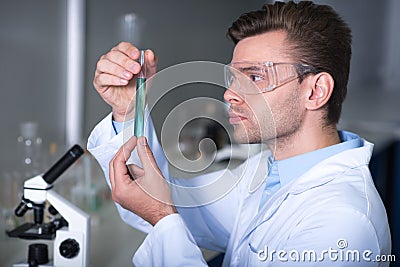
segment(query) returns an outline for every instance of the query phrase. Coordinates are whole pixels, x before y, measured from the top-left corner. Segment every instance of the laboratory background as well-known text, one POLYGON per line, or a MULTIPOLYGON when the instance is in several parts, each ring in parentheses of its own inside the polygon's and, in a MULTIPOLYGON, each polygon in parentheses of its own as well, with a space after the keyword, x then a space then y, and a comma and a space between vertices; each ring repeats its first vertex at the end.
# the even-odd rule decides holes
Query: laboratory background
MULTIPOLYGON (((1 127, 0 176, 0 266, 9 266, 27 258, 30 241, 8 237, 4 232, 33 219, 28 212, 23 218, 17 218, 13 211, 20 201, 25 180, 47 169, 75 143, 85 148, 88 136, 93 128, 110 110, 96 92, 92 84, 97 60, 120 41, 132 42, 142 49, 152 49, 159 57, 159 70, 181 63, 200 60, 226 63, 230 61, 233 45, 226 35, 227 29, 240 14, 259 8, 269 0, 205 0, 199 1, 163 0, 0 0, 0 123, 1 127)), ((339 128, 354 131, 376 145, 370 166, 374 181, 387 209, 391 229, 393 253, 397 261, 390 266, 400 266, 400 38, 400 0, 315 0, 333 6, 351 27, 353 36, 353 52, 348 93, 344 106, 339 128)), ((90 266, 129 266, 134 253, 146 236, 124 224, 117 213, 101 170, 90 154, 86 153, 54 183, 54 190, 90 215, 90 266)), ((161 131, 166 115, 175 107, 186 100, 198 97, 206 97, 221 100, 225 88, 203 83, 196 83, 178 87, 167 94, 157 103, 151 113, 158 135, 161 131)), ((223 129, 210 120, 198 119, 182 130, 180 141, 190 157, 202 137, 214 138, 218 149, 226 145, 223 129)), ((206 107, 216 117, 226 120, 226 116, 219 108, 206 107)), ((49 257, 52 253, 52 241, 44 241, 49 247, 49 257)), ((203 251, 209 259, 216 254, 211 251, 203 251)), ((185 120, 182 116, 175 120, 185 120)))

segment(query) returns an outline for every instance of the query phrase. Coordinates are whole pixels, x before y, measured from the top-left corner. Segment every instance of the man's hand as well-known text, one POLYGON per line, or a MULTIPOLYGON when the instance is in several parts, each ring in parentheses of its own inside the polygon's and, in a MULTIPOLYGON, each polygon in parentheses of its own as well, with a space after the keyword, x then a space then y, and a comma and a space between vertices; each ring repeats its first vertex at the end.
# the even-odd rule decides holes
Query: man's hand
POLYGON ((118 203, 124 208, 133 212, 154 226, 160 220, 166 216, 177 212, 173 204, 169 187, 167 182, 158 167, 145 137, 136 138, 132 137, 122 146, 110 162, 110 178, 113 200, 118 203), (129 165, 129 170, 126 162, 136 146, 142 165, 143 169, 136 165, 129 165))
MULTIPOLYGON (((112 108, 114 121, 122 121, 133 118, 133 112, 135 103, 136 83, 136 78, 141 69, 140 64, 135 60, 138 60, 140 56, 140 50, 128 42, 122 42, 113 48, 106 54, 102 56, 97 63, 93 84, 96 89, 105 102, 109 104, 112 108)), ((146 75, 149 77, 155 74, 157 69, 157 58, 152 50, 145 50, 145 57, 146 75)))

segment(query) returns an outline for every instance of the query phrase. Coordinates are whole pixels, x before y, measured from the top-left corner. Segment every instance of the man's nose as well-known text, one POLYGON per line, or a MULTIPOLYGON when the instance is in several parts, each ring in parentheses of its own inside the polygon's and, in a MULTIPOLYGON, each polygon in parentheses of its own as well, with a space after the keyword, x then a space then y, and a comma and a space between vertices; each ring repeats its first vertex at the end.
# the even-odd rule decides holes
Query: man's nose
POLYGON ((244 99, 239 94, 232 90, 228 88, 227 88, 224 94, 224 99, 231 104, 240 104, 244 102, 244 99))

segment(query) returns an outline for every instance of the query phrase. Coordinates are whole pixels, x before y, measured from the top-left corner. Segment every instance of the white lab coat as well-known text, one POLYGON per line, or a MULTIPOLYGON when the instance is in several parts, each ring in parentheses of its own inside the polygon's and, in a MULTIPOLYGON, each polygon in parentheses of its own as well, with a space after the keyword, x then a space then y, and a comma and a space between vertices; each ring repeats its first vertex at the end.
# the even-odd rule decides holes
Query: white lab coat
MULTIPOLYGON (((168 176, 168 165, 151 122, 146 125, 145 132, 159 167, 167 179, 181 185, 206 185, 215 181, 215 177, 234 180, 236 185, 226 194, 214 202, 192 208, 178 208, 179 214, 169 215, 161 220, 153 227, 134 214, 117 205, 118 210, 123 220, 133 227, 148 233, 147 237, 134 256, 133 261, 136 266, 206 266, 199 247, 225 252, 224 266, 309 266, 313 265, 388 266, 389 262, 375 262, 376 255, 389 255, 391 251, 390 233, 385 209, 373 183, 368 167, 373 147, 371 143, 363 140, 363 146, 337 154, 323 161, 279 190, 258 210, 267 171, 267 153, 255 155, 233 171, 225 170, 200 176, 192 179, 174 179, 168 176), (357 254, 361 258, 357 262, 357 254)), ((109 184, 108 171, 109 162, 123 142, 125 134, 121 133, 115 136, 111 122, 111 113, 97 125, 89 137, 88 148, 101 165, 109 184)), ((197 201, 208 201, 204 191, 189 197, 183 192, 173 192, 174 201, 179 202, 187 197, 193 204, 197 201)), ((139 163, 138 156, 134 152, 131 161, 139 163)), ((206 193, 213 194, 211 189, 206 193)))

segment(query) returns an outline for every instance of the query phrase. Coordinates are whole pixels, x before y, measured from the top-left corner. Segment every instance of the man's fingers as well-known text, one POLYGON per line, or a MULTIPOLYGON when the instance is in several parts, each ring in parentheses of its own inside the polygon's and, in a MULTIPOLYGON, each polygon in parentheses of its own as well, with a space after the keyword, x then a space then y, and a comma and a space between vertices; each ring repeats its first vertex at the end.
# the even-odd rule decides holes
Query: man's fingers
POLYGON ((137 144, 137 148, 138 154, 142 164, 143 168, 147 175, 148 171, 149 172, 161 174, 161 173, 158 167, 153 154, 150 148, 147 143, 147 139, 143 136, 142 136, 138 138, 137 144))
POLYGON ((126 79, 120 78, 116 76, 104 73, 101 74, 95 77, 93 83, 96 89, 101 93, 108 87, 111 86, 125 86, 130 82, 126 79))
POLYGON ((135 73, 136 75, 140 70, 140 65, 135 62, 130 64, 122 65, 112 61, 108 58, 105 58, 98 61, 96 69, 96 74, 99 75, 103 73, 111 74, 120 78, 127 79, 131 79, 135 73))
MULTIPOLYGON (((123 86, 136 75, 140 72, 141 68, 140 64, 137 62, 140 56, 140 51, 136 47, 129 43, 125 42, 122 42, 113 48, 106 54, 100 58, 96 66, 95 85, 102 86, 123 86)), ((152 76, 157 71, 157 58, 152 50, 145 50, 146 71, 148 76, 152 76)))
POLYGON ((152 50, 148 49, 145 52, 145 56, 146 64, 150 67, 152 68, 157 66, 158 60, 158 59, 152 50))
POLYGON ((137 165, 135 164, 130 164, 128 165, 127 166, 129 171, 131 175, 132 180, 133 179, 136 179, 141 177, 145 175, 145 173, 143 169, 137 165))
POLYGON ((137 144, 137 138, 134 136, 133 136, 127 140, 121 147, 117 152, 114 158, 114 162, 123 162, 126 166, 126 162, 130 156, 137 144))
POLYGON ((117 46, 112 49, 113 50, 120 51, 122 52, 133 59, 136 60, 139 58, 140 54, 139 49, 130 43, 128 42, 120 42, 117 46))
MULTIPOLYGON (((101 69, 102 67, 101 63, 104 62, 110 62, 114 65, 117 65, 121 67, 125 70, 132 73, 136 74, 139 73, 140 69, 140 64, 136 61, 122 52, 114 50, 110 50, 105 56, 104 60, 99 61, 100 64, 96 66, 101 69)), ((110 73, 112 73, 117 70, 113 69, 109 69, 111 70, 104 70, 105 72, 110 71, 110 73)), ((118 74, 120 73, 116 73, 114 74, 118 74)))
POLYGON ((115 187, 115 184, 119 182, 116 180, 123 177, 119 174, 125 174, 129 175, 128 168, 127 170, 126 162, 130 156, 132 151, 136 147, 137 139, 136 137, 132 137, 119 149, 110 163, 110 183, 115 187))

